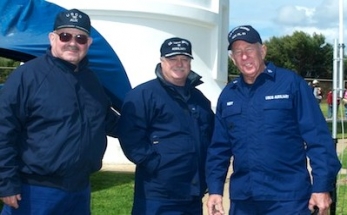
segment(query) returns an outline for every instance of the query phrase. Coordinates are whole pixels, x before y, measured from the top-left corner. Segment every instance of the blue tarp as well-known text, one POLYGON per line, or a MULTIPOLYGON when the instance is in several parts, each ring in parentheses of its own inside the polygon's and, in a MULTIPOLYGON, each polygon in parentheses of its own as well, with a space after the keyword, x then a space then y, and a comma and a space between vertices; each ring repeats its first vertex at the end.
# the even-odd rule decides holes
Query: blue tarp
MULTIPOLYGON (((37 56, 43 55, 49 46, 48 34, 52 31, 56 14, 65 9, 61 7, 43 0, 0 0, 0 56, 10 58, 16 60, 25 62, 37 56)), ((88 57, 90 62, 90 67, 96 74, 100 80, 111 100, 115 109, 120 110, 121 104, 125 95, 131 88, 131 86, 125 70, 116 53, 99 32, 92 27, 91 34, 93 41, 88 53, 88 57)))

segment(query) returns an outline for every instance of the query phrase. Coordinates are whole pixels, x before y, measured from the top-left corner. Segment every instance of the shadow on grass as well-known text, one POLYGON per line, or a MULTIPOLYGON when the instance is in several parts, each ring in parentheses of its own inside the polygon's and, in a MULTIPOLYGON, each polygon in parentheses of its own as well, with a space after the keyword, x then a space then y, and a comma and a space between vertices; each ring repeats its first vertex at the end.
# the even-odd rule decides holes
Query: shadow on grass
MULTIPOLYGON (((336 124, 336 135, 338 139, 341 139, 342 137, 346 138, 347 136, 347 121, 343 120, 345 121, 338 120, 336 124)), ((331 133, 332 133, 332 126, 333 122, 331 121, 327 121, 327 123, 331 133)))
POLYGON ((127 184, 135 182, 134 181, 134 173, 130 172, 126 172, 106 171, 100 171, 93 174, 92 173, 91 180, 91 186, 92 192, 103 190, 127 184))

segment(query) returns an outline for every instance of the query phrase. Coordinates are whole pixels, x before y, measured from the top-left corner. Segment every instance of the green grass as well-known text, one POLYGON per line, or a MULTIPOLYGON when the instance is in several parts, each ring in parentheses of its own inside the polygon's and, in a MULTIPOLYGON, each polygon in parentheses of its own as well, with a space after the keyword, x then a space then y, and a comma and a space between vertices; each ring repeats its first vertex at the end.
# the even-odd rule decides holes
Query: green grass
POLYGON ((337 186, 338 186, 337 191, 337 200, 336 215, 347 215, 347 190, 346 179, 346 175, 341 175, 338 181, 337 186))
MULTIPOLYGON (((338 176, 336 185, 337 187, 337 200, 336 215, 347 215, 347 177, 346 172, 341 171, 341 172, 338 176)), ((347 169, 347 148, 345 148, 342 153, 339 154, 339 158, 343 169, 347 169)))
MULTIPOLYGON (((337 184, 336 183, 337 189, 337 198, 336 211, 336 215, 347 215, 347 176, 344 171, 338 175, 337 184)), ((346 138, 347 126, 347 122, 345 121, 341 121, 337 120, 337 125, 336 138, 339 139, 346 138)), ((347 149, 345 149, 339 156, 339 158, 342 164, 342 169, 347 169, 347 149)), ((320 105, 322 112, 325 117, 327 117, 327 110, 328 108, 326 103, 321 103, 320 105)), ((343 118, 344 114, 344 106, 340 105, 338 112, 338 117, 336 118, 340 119, 343 118)), ((332 122, 327 122, 330 130, 332 133, 332 122)))
MULTIPOLYGON (((127 215, 131 214, 131 211, 133 199, 134 177, 134 173, 118 172, 100 171, 91 175, 91 186, 92 190, 91 199, 91 207, 92 215, 127 215)), ((0 201, 0 210, 2 207, 2 201, 0 201)))
MULTIPOLYGON (((129 215, 131 212, 133 193, 134 179, 133 181, 134 173, 115 172, 101 171, 92 175, 91 179, 92 187, 92 194, 91 207, 92 215, 129 215)), ((347 179, 345 174, 340 174, 338 180, 337 187, 337 200, 336 215, 347 215, 347 179)), ((342 163, 345 168, 347 164, 347 149, 345 149, 343 157, 340 154, 340 158, 343 158, 342 163)), ((0 208, 2 208, 2 204, 0 201, 0 208)))
MULTIPOLYGON (((338 121, 337 124, 336 138, 339 139, 346 139, 347 137, 347 121, 345 121, 344 120, 343 125, 341 121, 338 121)), ((332 122, 327 122, 328 126, 330 130, 331 133, 332 131, 332 122)))
POLYGON ((343 152, 340 154, 339 153, 339 158, 342 165, 342 168, 347 169, 347 148, 345 148, 343 152))
MULTIPOLYGON (((328 108, 328 106, 326 102, 322 102, 321 104, 320 102, 320 107, 324 116, 327 118, 328 108)), ((345 109, 343 104, 341 104, 340 103, 339 108, 337 112, 338 118, 342 118, 343 115, 344 117, 344 111, 345 109)))
MULTIPOLYGON (((130 214, 132 204, 133 192, 133 177, 134 177, 133 173, 104 172, 97 172, 92 177, 92 215, 101 215, 105 214, 116 215, 125 215, 130 214)), ((338 188, 336 215, 347 215, 347 184, 346 175, 339 175, 339 180, 337 184, 338 188)), ((347 149, 346 148, 340 156, 343 168, 347 168, 347 149)), ((342 129, 341 122, 337 122, 337 138, 342 138, 342 129)), ((322 111, 325 116, 327 115, 327 107, 326 103, 322 103, 321 106, 322 111)), ((331 131, 332 123, 328 121, 328 125, 331 131)), ((343 127, 347 129, 347 123, 344 121, 343 127)))
MULTIPOLYGON (((338 115, 337 118, 338 120, 336 126, 336 138, 339 139, 343 139, 347 138, 347 121, 343 121, 339 120, 342 119, 344 115, 344 109, 345 109, 343 105, 340 105, 337 115, 338 115)), ((327 118, 327 111, 328 107, 326 103, 322 103, 321 102, 320 107, 325 118, 327 118)), ((332 121, 328 121, 327 123, 331 132, 332 132, 332 121)))
POLYGON ((133 199, 134 177, 134 173, 115 172, 102 171, 95 173, 91 176, 92 191, 92 196, 91 205, 92 215, 127 215, 131 214, 131 210, 133 199))

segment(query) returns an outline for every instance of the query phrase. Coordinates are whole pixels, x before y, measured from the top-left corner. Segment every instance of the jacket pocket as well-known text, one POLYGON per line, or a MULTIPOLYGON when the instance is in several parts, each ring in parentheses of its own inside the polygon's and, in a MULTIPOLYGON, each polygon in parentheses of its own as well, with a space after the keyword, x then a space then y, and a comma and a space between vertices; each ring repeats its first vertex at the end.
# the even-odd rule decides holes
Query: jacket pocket
POLYGON ((241 104, 239 103, 237 103, 231 106, 226 107, 222 112, 222 118, 227 118, 227 117, 241 114, 241 109, 242 111, 241 104))
POLYGON ((264 102, 264 110, 268 110, 275 109, 273 110, 279 109, 283 110, 284 109, 292 109, 293 107, 292 100, 284 99, 278 99, 274 100, 268 100, 264 102))
POLYGON ((222 111, 222 117, 225 122, 227 126, 230 131, 234 130, 235 126, 235 122, 236 123, 241 121, 242 110, 241 103, 240 103, 229 106, 222 111))
POLYGON ((263 109, 263 115, 264 123, 273 126, 279 124, 277 123, 282 123, 292 121, 296 118, 292 115, 295 113, 291 110, 293 109, 293 105, 292 100, 288 99, 278 99, 276 100, 269 100, 264 102, 263 109))
POLYGON ((163 180, 178 181, 185 180, 193 175, 196 168, 196 163, 197 155, 195 152, 195 145, 193 141, 189 138, 185 137, 179 138, 167 138, 159 140, 157 144, 153 145, 157 153, 160 154, 161 159, 157 171, 157 178, 163 180))

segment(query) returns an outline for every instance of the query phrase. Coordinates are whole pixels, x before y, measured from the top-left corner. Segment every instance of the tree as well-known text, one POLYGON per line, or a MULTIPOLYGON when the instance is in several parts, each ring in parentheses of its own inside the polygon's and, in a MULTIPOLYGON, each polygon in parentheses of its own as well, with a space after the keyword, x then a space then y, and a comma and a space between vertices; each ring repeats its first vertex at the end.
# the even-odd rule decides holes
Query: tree
POLYGON ((20 62, 11 59, 0 57, 0 83, 4 83, 5 82, 9 75, 13 70, 15 68, 19 66, 20 62))
POLYGON ((312 37, 304 32, 295 31, 292 36, 286 36, 279 38, 272 37, 270 40, 265 42, 268 48, 268 51, 266 59, 273 62, 278 65, 295 71, 303 77, 324 78, 331 78, 333 67, 333 50, 332 45, 325 42, 325 37, 320 34, 315 34, 314 33, 312 37))

